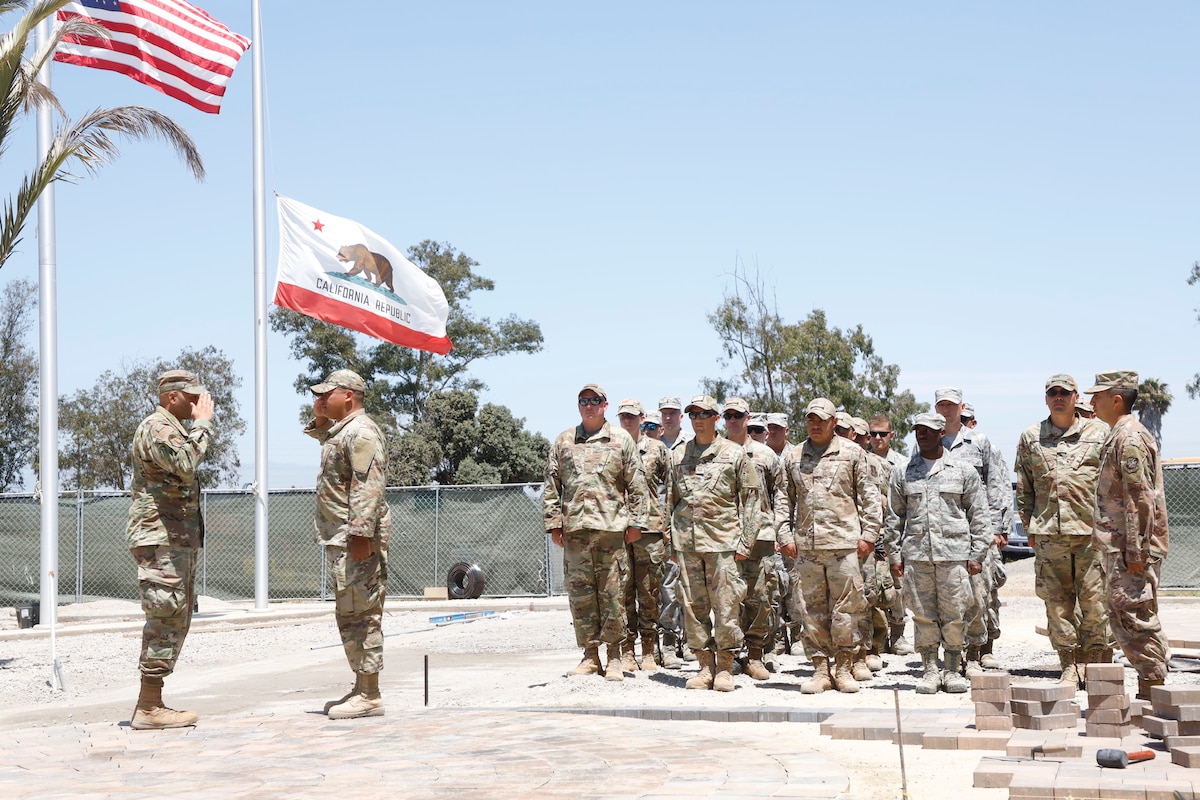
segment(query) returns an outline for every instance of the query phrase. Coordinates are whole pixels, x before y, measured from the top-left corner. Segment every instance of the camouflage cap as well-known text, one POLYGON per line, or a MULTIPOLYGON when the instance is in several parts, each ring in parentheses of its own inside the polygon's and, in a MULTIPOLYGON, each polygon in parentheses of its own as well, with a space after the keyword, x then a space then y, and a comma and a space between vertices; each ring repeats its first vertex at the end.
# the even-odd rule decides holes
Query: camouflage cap
POLYGON ((833 417, 837 414, 836 408, 832 402, 825 398, 818 398, 811 401, 807 406, 805 410, 805 417, 814 413, 823 420, 827 420, 833 417))
POLYGON ((748 404, 743 398, 736 397, 726 399, 723 409, 723 413, 726 411, 735 411, 750 414, 748 404))
POLYGON ((973 405, 969 403, 964 403, 961 411, 960 416, 970 419, 975 419, 975 414, 973 405))
POLYGON ((310 386, 310 391, 315 395, 322 395, 336 388, 344 388, 356 392, 365 392, 365 382, 356 372, 346 369, 341 369, 330 373, 322 383, 310 386))
POLYGON ((643 422, 662 426, 662 417, 660 412, 656 411, 650 411, 645 413, 643 422))
POLYGON ((963 395, 961 389, 954 387, 943 387, 935 390, 935 403, 943 401, 949 401, 956 404, 963 403, 963 395))
POLYGON ((1092 404, 1081 397, 1074 404, 1074 409, 1085 411, 1090 413, 1094 413, 1094 408, 1092 404))
POLYGON ((836 414, 836 428, 849 429, 853 428, 851 415, 847 412, 843 411, 838 411, 836 414))
POLYGON ((945 429, 946 421, 942 415, 934 412, 927 412, 916 415, 913 419, 913 428, 920 426, 940 431, 945 429))
POLYGON ((582 396, 586 392, 590 390, 602 399, 607 401, 607 396, 604 390, 597 384, 591 383, 582 387, 578 392, 578 396, 582 396))
POLYGON ((857 417, 852 417, 851 419, 852 427, 856 435, 863 436, 868 435, 869 431, 868 423, 863 418, 857 417))
POLYGON ((658 406, 659 410, 667 409, 682 410, 682 404, 680 398, 675 396, 665 396, 659 399, 658 406))
POLYGON ((1137 371, 1129 370, 1118 370, 1095 374, 1095 385, 1086 391, 1087 394, 1096 394, 1111 389, 1137 389, 1139 384, 1137 371))
POLYGON ((708 395, 699 395, 693 397, 684 410, 686 412, 690 412, 694 410, 701 411, 711 411, 716 412, 719 410, 717 401, 712 397, 708 395))
POLYGON ((748 427, 759 427, 765 429, 767 426, 767 414, 763 412, 755 412, 751 414, 748 427))
POLYGON ((173 391, 179 391, 190 394, 202 394, 205 390, 199 379, 194 373, 184 370, 173 370, 163 373, 158 380, 158 391, 160 395, 173 391))
POLYGON ((775 412, 766 414, 767 423, 768 427, 772 425, 783 427, 789 427, 787 415, 781 412, 775 412))
POLYGON ((640 416, 644 415, 644 410, 640 402, 634 399, 624 399, 619 402, 618 414, 631 414, 636 416, 640 416))
POLYGON ((1074 378, 1070 375, 1061 373, 1050 376, 1045 383, 1045 391, 1055 387, 1061 387, 1073 392, 1078 390, 1077 384, 1074 378))

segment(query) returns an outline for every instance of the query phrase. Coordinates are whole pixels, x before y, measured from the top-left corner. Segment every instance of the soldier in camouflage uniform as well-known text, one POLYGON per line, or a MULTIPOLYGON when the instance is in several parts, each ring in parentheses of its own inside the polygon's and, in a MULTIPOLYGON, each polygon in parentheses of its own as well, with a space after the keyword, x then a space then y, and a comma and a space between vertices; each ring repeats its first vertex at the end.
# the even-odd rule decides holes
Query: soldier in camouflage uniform
POLYGON ((165 372, 158 380, 159 406, 137 426, 132 445, 132 496, 126 540, 137 569, 142 606, 146 618, 139 661, 141 689, 131 722, 132 729, 158 729, 190 726, 198 720, 196 713, 173 710, 162 705, 163 679, 172 673, 190 626, 195 596, 194 586, 199 548, 203 546, 204 525, 200 510, 200 487, 196 473, 214 436, 212 399, 194 374, 180 369, 165 372), (190 429, 181 424, 188 419, 193 421, 190 429))
POLYGON ((946 420, 938 413, 922 413, 913 420, 918 451, 904 469, 894 469, 887 484, 891 509, 885 536, 885 547, 893 575, 904 578, 907 604, 913 613, 915 645, 922 658, 923 674, 916 686, 917 693, 934 694, 941 688, 954 693, 965 692, 971 684, 959 673, 965 638, 965 617, 975 601, 968 576, 979 572, 991 541, 991 515, 977 470, 946 451, 941 438, 946 420), (945 650, 945 673, 938 674, 938 646, 945 650))
MULTIPOLYGON (((881 542, 876 542, 876 547, 872 555, 862 560, 865 593, 869 606, 861 621, 863 642, 855 662, 856 671, 861 666, 871 673, 882 670, 884 666, 881 654, 886 651, 889 629, 887 613, 895 601, 894 583, 881 542)), ((866 453, 871 474, 879 488, 881 496, 881 532, 890 512, 887 493, 887 479, 891 471, 891 465, 884 459, 873 452, 870 446, 869 424, 862 417, 851 417, 851 423, 855 441, 866 453)), ((874 676, 867 674, 866 680, 874 676)))
POLYGON ((662 427, 659 437, 668 450, 673 450, 684 445, 691 438, 692 434, 682 428, 682 402, 678 397, 670 396, 665 396, 659 399, 659 412, 662 418, 662 427))
POLYGON ((745 672, 752 680, 766 680, 770 675, 763 658, 769 653, 777 618, 773 613, 772 598, 777 588, 774 565, 776 534, 774 502, 777 488, 783 483, 782 462, 770 448, 748 437, 749 407, 744 399, 735 397, 727 400, 723 410, 726 439, 744 448, 759 476, 761 520, 756 539, 748 557, 738 562, 740 573, 747 586, 747 593, 742 605, 740 621, 747 648, 745 672))
POLYGON ((800 688, 805 693, 820 693, 834 686, 841 692, 857 692, 860 686, 851 673, 854 652, 861 642, 859 618, 866 610, 860 559, 871 554, 880 535, 881 503, 878 486, 871 479, 865 453, 858 445, 835 435, 836 409, 828 399, 819 398, 810 402, 806 409, 807 441, 789 451, 784 463, 785 482, 775 507, 782 510, 778 532, 781 553, 794 559, 791 580, 803 596, 793 598, 793 614, 802 617, 805 649, 814 664, 814 676, 800 688), (835 662, 832 675, 829 664, 831 656, 835 662))
POLYGON ((303 431, 321 443, 321 461, 317 481, 315 540, 324 547, 328 570, 335 587, 335 618, 349 665, 355 676, 355 685, 345 697, 326 703, 324 710, 331 720, 383 716, 384 707, 379 688, 379 673, 383 667, 382 615, 386 594, 388 541, 390 533, 390 511, 386 496, 387 454, 385 436, 364 410, 365 381, 352 370, 335 370, 321 383, 309 387, 314 396, 314 415, 303 431))
POLYGON ((623 680, 620 648, 626 637, 625 595, 630 569, 626 545, 636 542, 648 526, 649 499, 646 481, 636 444, 625 431, 606 422, 607 396, 598 384, 587 384, 577 394, 581 424, 563 432, 552 443, 546 466, 543 501, 545 529, 555 545, 564 548, 564 577, 578 645, 585 651, 582 661, 567 675, 588 675, 602 672, 598 645, 606 643, 607 661, 603 669, 605 680, 623 680))
POLYGON ((785 458, 792 445, 788 439, 790 430, 788 416, 784 413, 776 412, 766 414, 767 428, 767 437, 764 443, 781 458, 785 458))
POLYGON ((981 431, 963 425, 961 420, 963 405, 961 388, 946 387, 935 391, 935 411, 945 417, 946 423, 942 444, 954 457, 972 464, 976 469, 984 485, 992 515, 993 546, 989 550, 981 572, 971 575, 971 586, 977 597, 966 624, 968 645, 965 670, 968 676, 979 673, 983 668, 1000 669, 1000 664, 993 653, 993 643, 1000 636, 998 591, 1007 578, 999 553, 1007 543, 1011 522, 1012 489, 1008 469, 997 446, 981 431))
POLYGON ((1083 686, 1085 663, 1104 662, 1108 636, 1107 593, 1102 552, 1091 545, 1100 451, 1109 432, 1103 424, 1076 416, 1077 385, 1071 375, 1055 374, 1045 382, 1045 399, 1051 415, 1023 432, 1018 443, 1015 465, 1017 477, 1016 505, 1035 555, 1036 592, 1045 601, 1049 639, 1059 656, 1062 669, 1059 682, 1083 686))
POLYGON ((637 540, 626 545, 630 568, 630 579, 627 583, 625 595, 627 634, 622 650, 622 669, 632 673, 640 667, 644 671, 656 671, 657 630, 659 613, 658 594, 670 553, 670 534, 666 503, 670 477, 670 454, 660 440, 642 434, 642 426, 646 415, 640 402, 632 398, 620 401, 618 409, 619 423, 636 444, 646 481, 648 506, 647 528, 637 540), (636 657, 635 646, 640 635, 643 655, 639 663, 636 657))
POLYGON ((1096 374, 1095 385, 1088 390, 1097 416, 1112 428, 1102 448, 1096 494, 1095 546, 1105 553, 1108 588, 1109 621, 1116 640, 1139 676, 1138 698, 1149 699, 1151 686, 1164 684, 1169 652, 1157 613, 1157 597, 1162 565, 1169 547, 1168 520, 1160 458, 1154 436, 1130 413, 1138 394, 1138 375, 1132 371, 1118 371, 1096 374))
POLYGON ((670 504, 672 511, 672 542, 681 565, 681 583, 684 599, 684 623, 689 643, 701 667, 700 672, 686 682, 686 688, 734 691, 732 664, 744 641, 738 615, 747 589, 736 562, 749 558, 757 536, 760 516, 759 475, 742 447, 716 434, 717 404, 711 396, 697 396, 684 408, 692 422, 695 438, 673 452, 670 504))
MULTIPOLYGON (((886 462, 883 503, 888 503, 886 482, 895 468, 905 469, 909 459, 890 447, 895 436, 890 419, 886 414, 878 414, 868 422, 870 440, 869 449, 886 462)), ((905 636, 906 618, 904 595, 900 581, 893 574, 892 579, 894 597, 887 611, 889 634, 887 651, 896 655, 911 655, 914 650, 905 636)))

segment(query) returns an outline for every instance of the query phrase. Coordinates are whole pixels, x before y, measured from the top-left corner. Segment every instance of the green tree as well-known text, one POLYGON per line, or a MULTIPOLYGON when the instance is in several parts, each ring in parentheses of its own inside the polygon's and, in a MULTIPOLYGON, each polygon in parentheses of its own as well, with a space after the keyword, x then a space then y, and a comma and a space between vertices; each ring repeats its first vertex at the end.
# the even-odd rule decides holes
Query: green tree
POLYGON ((889 415, 898 445, 911 428, 910 417, 929 409, 929 404, 917 402, 910 390, 898 390, 899 366, 887 363, 876 353, 873 341, 860 325, 846 331, 829 325, 824 310, 816 309, 798 323, 785 323, 779 313, 773 291, 769 291, 757 272, 752 278, 741 268, 735 269, 733 289, 707 318, 722 340, 723 356, 718 363, 730 373, 720 377, 703 379, 705 390, 719 399, 729 396, 743 396, 755 411, 785 411, 791 420, 801 420, 807 403, 817 397, 826 397, 843 410, 867 420, 879 413, 889 415))
POLYGON ((60 399, 60 463, 65 488, 99 489, 103 488, 128 489, 131 476, 130 448, 138 423, 158 405, 157 378, 170 369, 185 369, 195 373, 212 395, 215 407, 214 424, 216 433, 198 473, 201 484, 207 488, 237 485, 240 466, 237 440, 246 430, 236 393, 243 381, 234 371, 233 362, 215 347, 209 346, 200 350, 184 349, 177 358, 135 363, 119 374, 109 370, 101 374, 93 387, 60 399))
MULTIPOLYGON (((292 356, 304 364, 306 371, 293 384, 307 402, 308 388, 335 369, 348 368, 357 372, 368 382, 367 408, 387 431, 406 431, 426 417, 428 399, 436 392, 459 390, 476 393, 486 388, 485 384, 468 373, 475 361, 516 353, 540 352, 544 340, 538 323, 511 315, 499 320, 475 316, 467 301, 474 292, 494 290, 494 282, 474 272, 479 263, 447 244, 427 240, 407 250, 407 257, 440 285, 450 306, 446 332, 455 349, 443 356, 374 340, 349 330, 325 323, 286 309, 278 308, 271 310, 271 329, 289 336, 292 356)), ((306 419, 310 410, 306 401, 300 415, 306 419)))
POLYGON ((204 177, 204 169, 198 150, 186 132, 167 116, 148 108, 132 106, 93 110, 75 122, 69 120, 54 94, 35 77, 51 59, 60 42, 68 35, 92 36, 107 39, 109 35, 104 28, 73 18, 57 23, 46 46, 35 48, 30 44, 37 24, 51 18, 70 0, 8 0, 0 3, 0 14, 18 10, 25 10, 13 29, 0 40, 0 156, 4 153, 20 117, 35 109, 48 106, 58 113, 63 123, 56 131, 46 156, 22 182, 15 196, 5 201, 3 219, 0 223, 0 267, 11 256, 20 240, 25 223, 41 195, 51 183, 73 177, 68 170, 74 164, 93 174, 120 154, 115 136, 130 139, 157 137, 175 148, 198 180, 204 177))
POLYGON ((442 484, 483 484, 527 482, 541 480, 550 443, 540 435, 524 430, 524 420, 513 416, 507 407, 491 404, 479 407, 477 395, 468 391, 459 389, 430 394, 425 417, 405 432, 394 437, 389 446, 389 483, 393 485, 424 485, 432 480, 442 484))
POLYGON ((27 339, 37 304, 37 287, 29 280, 16 280, 7 284, 0 299, 0 491, 24 486, 22 470, 31 464, 37 444, 39 365, 37 355, 27 339))
POLYGON ((1154 436, 1160 452, 1162 448, 1162 417, 1168 410, 1173 400, 1167 384, 1155 378, 1145 378, 1138 385, 1138 396, 1133 409, 1138 412, 1139 420, 1154 436))

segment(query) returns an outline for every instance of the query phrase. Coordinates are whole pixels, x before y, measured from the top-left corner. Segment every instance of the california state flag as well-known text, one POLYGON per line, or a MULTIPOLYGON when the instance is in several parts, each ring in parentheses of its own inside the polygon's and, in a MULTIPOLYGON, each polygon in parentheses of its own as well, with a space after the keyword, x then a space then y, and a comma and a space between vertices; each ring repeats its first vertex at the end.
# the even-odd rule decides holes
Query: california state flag
POLYGON ((439 354, 447 354, 453 347, 446 335, 448 304, 440 286, 383 238, 354 221, 329 214, 277 194, 280 236, 279 261, 274 303, 328 323, 346 327, 395 344, 439 354))

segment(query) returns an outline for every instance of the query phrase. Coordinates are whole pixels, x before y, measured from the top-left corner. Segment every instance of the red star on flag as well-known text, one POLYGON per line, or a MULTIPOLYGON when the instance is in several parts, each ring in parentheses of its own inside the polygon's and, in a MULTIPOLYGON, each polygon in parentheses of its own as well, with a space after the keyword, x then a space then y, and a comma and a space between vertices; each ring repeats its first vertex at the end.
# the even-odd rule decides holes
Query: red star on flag
POLYGON ((319 219, 312 222, 315 231, 322 231, 325 226, 325 223, 322 223, 319 219))

